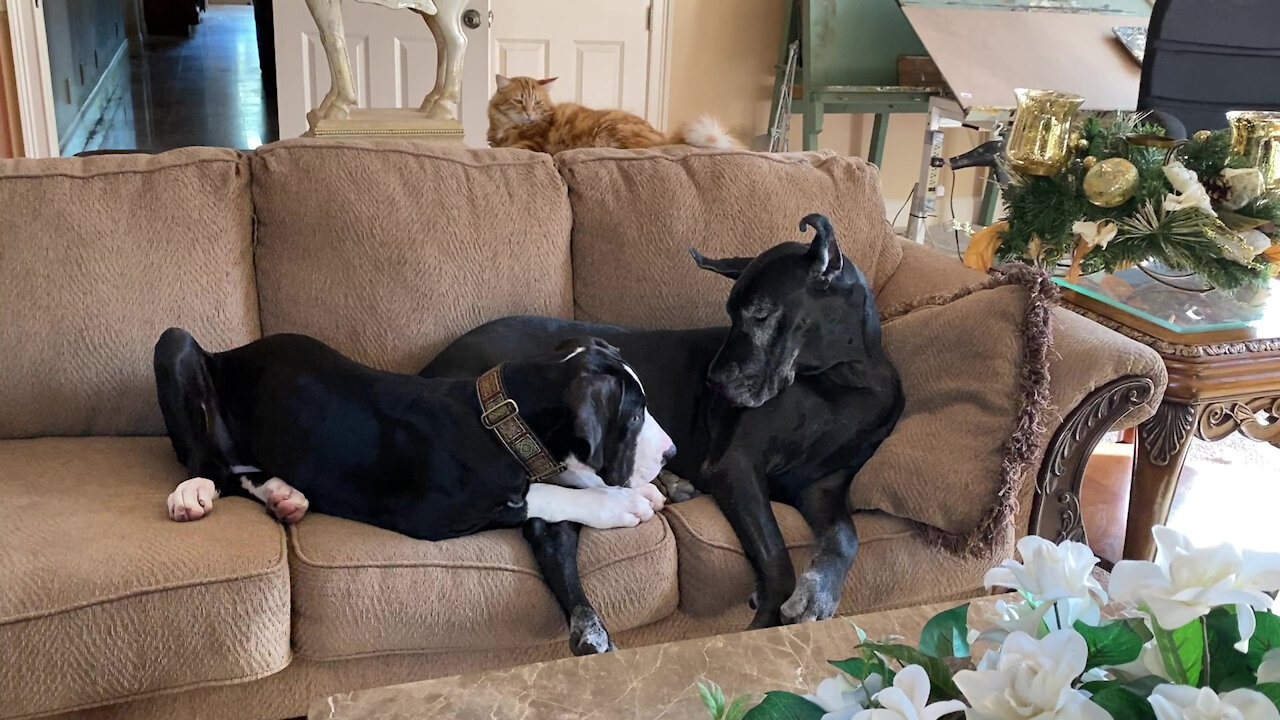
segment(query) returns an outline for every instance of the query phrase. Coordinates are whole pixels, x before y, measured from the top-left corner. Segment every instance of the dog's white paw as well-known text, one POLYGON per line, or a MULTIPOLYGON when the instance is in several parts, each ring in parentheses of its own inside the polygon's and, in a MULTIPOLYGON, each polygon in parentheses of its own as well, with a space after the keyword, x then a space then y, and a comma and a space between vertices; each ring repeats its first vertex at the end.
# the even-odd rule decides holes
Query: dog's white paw
POLYGON ((598 529, 609 529, 623 527, 634 527, 654 516, 653 504, 647 495, 639 489, 624 487, 601 487, 574 491, 591 494, 590 501, 592 521, 585 524, 598 529))
POLYGON ((270 512, 279 520, 287 524, 292 524, 301 520, 309 508, 309 502, 303 493, 279 478, 273 477, 267 481, 255 492, 262 500, 270 512))
POLYGON ((657 512, 663 509, 666 499, 661 490, 656 486, 651 483, 647 483, 641 485, 635 489, 648 500, 653 511, 657 512))
POLYGON ((576 656, 588 655, 614 651, 617 649, 602 621, 596 613, 588 608, 580 607, 574 609, 570 619, 570 650, 576 656))
POLYGON ((171 520, 182 522, 196 520, 211 512, 214 500, 218 497, 218 492, 211 479, 197 477, 181 482, 167 498, 168 513, 171 520))
POLYGON ((839 604, 839 587, 832 588, 833 583, 823 578, 814 570, 806 570, 798 579, 794 592, 781 608, 781 619, 786 625, 827 619, 834 616, 839 604))

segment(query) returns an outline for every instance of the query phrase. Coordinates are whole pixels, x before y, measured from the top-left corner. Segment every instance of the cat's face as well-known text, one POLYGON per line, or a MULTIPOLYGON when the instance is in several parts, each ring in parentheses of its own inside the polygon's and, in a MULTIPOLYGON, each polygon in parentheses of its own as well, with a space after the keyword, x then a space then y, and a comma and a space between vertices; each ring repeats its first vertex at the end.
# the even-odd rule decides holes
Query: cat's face
POLYGON ((497 90, 490 102, 490 107, 514 124, 533 124, 544 120, 550 115, 553 105, 549 95, 549 86, 556 78, 537 79, 529 77, 520 77, 508 78, 497 74, 496 79, 497 90))

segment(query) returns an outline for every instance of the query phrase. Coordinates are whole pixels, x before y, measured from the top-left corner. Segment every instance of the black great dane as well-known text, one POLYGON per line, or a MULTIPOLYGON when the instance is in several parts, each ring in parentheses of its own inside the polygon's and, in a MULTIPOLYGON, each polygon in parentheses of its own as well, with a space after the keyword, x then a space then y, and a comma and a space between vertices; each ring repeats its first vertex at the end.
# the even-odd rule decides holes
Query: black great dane
MULTIPOLYGON (((569 336, 592 335, 617 346, 648 387, 649 406, 681 450, 668 467, 714 497, 735 531, 756 573, 753 628, 832 617, 838 607, 842 585, 857 551, 858 539, 846 499, 852 478, 894 428, 904 403, 898 375, 882 349, 877 307, 868 282, 856 266, 841 254, 828 218, 813 213, 799 223, 816 231, 811 243, 784 242, 753 258, 708 259, 692 250, 697 266, 735 280, 726 305, 731 327, 678 331, 640 331, 610 326, 531 317, 505 318, 476 328, 443 351, 421 374, 430 377, 473 377, 495 363, 544 351, 569 336), (815 532, 818 549, 798 581, 769 503, 772 499, 797 507, 815 532)), ((577 528, 571 524, 531 521, 524 529, 537 551, 544 572, 567 614, 593 612, 577 580, 577 528)))
MULTIPOLYGON (((273 335, 225 352, 207 353, 186 330, 165 330, 155 347, 154 365, 159 401, 173 448, 189 475, 168 498, 169 517, 178 521, 197 520, 209 512, 220 495, 241 494, 259 499, 280 521, 297 522, 309 509, 382 527, 419 539, 444 540, 492 528, 572 523, 601 528, 636 526, 662 507, 662 494, 650 482, 675 451, 671 439, 650 415, 639 379, 615 348, 595 338, 568 338, 543 352, 506 362, 467 380, 431 379, 379 371, 354 362, 315 339, 299 335, 273 335)), ((607 633, 593 612, 572 616, 571 648, 577 653, 611 650, 607 633)), ((546 573, 553 587, 560 575, 546 573)))

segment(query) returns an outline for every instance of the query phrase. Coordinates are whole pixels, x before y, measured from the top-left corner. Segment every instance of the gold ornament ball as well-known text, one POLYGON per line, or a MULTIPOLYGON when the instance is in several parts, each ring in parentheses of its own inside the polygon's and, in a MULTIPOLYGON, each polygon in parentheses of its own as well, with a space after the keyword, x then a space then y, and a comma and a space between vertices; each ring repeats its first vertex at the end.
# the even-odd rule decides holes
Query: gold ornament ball
POLYGON ((1083 165, 1086 170, 1090 170, 1095 166, 1097 162, 1097 158, 1093 156, 1085 156, 1082 161, 1083 165))
POLYGON ((1073 146, 1079 151, 1083 152, 1088 151, 1091 143, 1087 140, 1082 138, 1078 137, 1073 141, 1073 146))
POLYGON ((1199 142, 1203 142, 1207 141, 1210 137, 1212 133, 1208 129, 1203 129, 1198 131, 1193 134, 1193 139, 1199 142))
POLYGON ((1111 158, 1096 163, 1086 174, 1083 181, 1083 190, 1088 200, 1099 207, 1112 208, 1121 205, 1133 196, 1139 180, 1138 172, 1134 164, 1124 158, 1111 158))

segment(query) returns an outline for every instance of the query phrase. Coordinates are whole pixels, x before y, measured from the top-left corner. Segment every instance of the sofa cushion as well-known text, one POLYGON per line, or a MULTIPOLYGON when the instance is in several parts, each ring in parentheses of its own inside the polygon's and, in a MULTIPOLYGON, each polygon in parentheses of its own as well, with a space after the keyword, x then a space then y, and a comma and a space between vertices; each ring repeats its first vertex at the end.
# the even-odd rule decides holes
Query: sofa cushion
MULTIPOLYGON (((993 563, 1012 554, 1013 536, 1009 533, 984 557, 958 557, 926 542, 918 526, 907 520, 876 512, 860 512, 853 515, 860 542, 854 565, 845 582, 839 612, 843 615, 921 604, 981 594, 983 576, 993 563)), ((746 603, 754 585, 754 574, 730 525, 711 498, 704 496, 669 506, 664 512, 677 538, 681 610, 695 617, 715 615, 746 603)), ((811 530, 798 511, 793 507, 775 502, 772 507, 798 575, 804 568, 816 546, 811 530)))
POLYGON ((412 141, 348 141, 298 139, 265 146, 253 155, 253 192, 257 222, 257 266, 264 333, 299 332, 317 337, 357 360, 384 369, 414 373, 450 341, 485 321, 516 313, 569 317, 572 312, 569 245, 571 216, 565 188, 548 155, 510 149, 475 150, 430 146, 412 141))
POLYGON ((289 582, 283 529, 255 503, 241 498, 218 499, 211 514, 192 524, 169 521, 164 500, 184 475, 166 438, 48 438, 0 441, 0 650, 0 719, 105 704, 156 693, 257 678, 281 670, 289 661, 289 582))
POLYGON ((773 154, 673 147, 638 151, 594 149, 565 152, 555 156, 573 204, 573 270, 576 319, 648 328, 679 328, 726 324, 724 302, 730 286, 727 280, 696 268, 687 250, 693 245, 708 256, 752 256, 784 240, 809 241, 797 228, 801 217, 819 211, 831 217, 843 252, 858 265, 877 289, 894 271, 902 252, 884 215, 877 169, 860 160, 826 153, 773 154))
POLYGON ((152 375, 152 348, 162 331, 171 326, 185 326, 209 349, 225 349, 258 337, 256 294, 252 272, 252 233, 247 158, 231 150, 190 148, 157 155, 124 155, 44 160, 0 160, 0 391, 0 437, 94 434, 156 434, 164 432, 152 375))
MULTIPOLYGON (((387 653, 513 648, 539 645, 568 637, 565 618, 542 578, 533 557, 519 530, 498 530, 441 542, 421 541, 375 527, 314 513, 290 530, 290 565, 293 576, 294 646, 300 656, 323 660, 387 653)), ((676 550, 671 530, 657 517, 634 528, 603 531, 584 529, 580 537, 579 566, 586 593, 612 633, 651 623, 670 614, 677 607, 676 550)))

